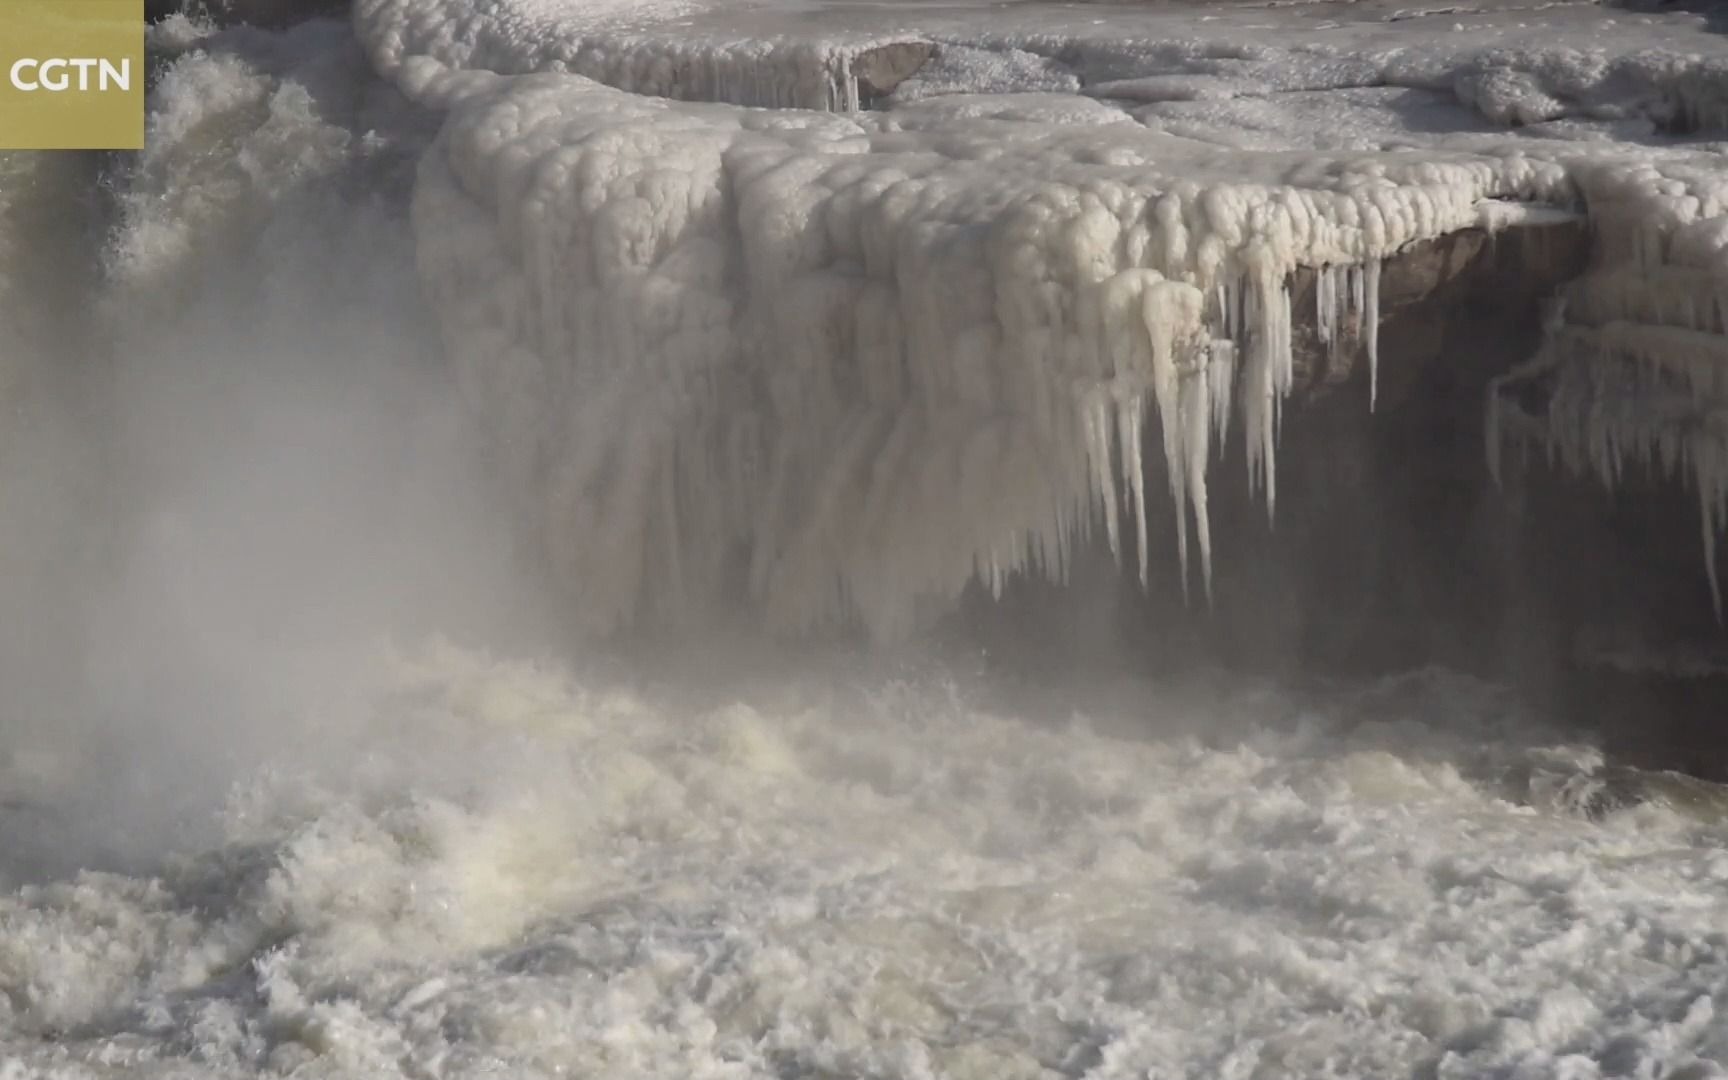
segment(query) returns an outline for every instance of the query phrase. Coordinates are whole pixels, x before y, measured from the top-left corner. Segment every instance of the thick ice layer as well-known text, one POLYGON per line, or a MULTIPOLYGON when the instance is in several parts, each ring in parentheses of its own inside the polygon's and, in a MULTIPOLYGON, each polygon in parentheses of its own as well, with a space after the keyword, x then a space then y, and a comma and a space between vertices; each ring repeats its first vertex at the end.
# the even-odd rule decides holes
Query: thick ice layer
MULTIPOLYGON (((716 5, 700 0, 592 0, 576 5, 554 0, 510 0, 481 6, 428 4, 407 0, 380 0, 357 5, 357 22, 381 72, 392 77, 430 59, 450 68, 490 70, 510 74, 543 71, 571 72, 634 92, 687 100, 732 102, 746 105, 841 110, 857 110, 876 70, 893 70, 902 62, 888 49, 900 38, 895 34, 854 35, 844 42, 785 35, 754 37, 732 33, 689 35, 666 29, 666 23, 716 5)), ((928 53, 915 48, 919 60, 928 53)))
POLYGON ((995 711, 942 684, 782 685, 763 702, 682 709, 538 668, 444 649, 410 658, 364 711, 302 746, 308 756, 352 764, 303 774, 288 758, 235 790, 223 842, 142 878, 96 872, 0 897, 0 1051, 23 1075, 49 1077, 419 1076, 935 1076, 960 1078, 1304 1076, 1722 1076, 1727 1059, 1728 866, 1722 792, 1627 776, 1618 803, 1591 753, 1524 726, 1486 689, 1458 678, 1418 678, 1302 706, 1266 693, 1135 688, 1053 724, 995 711))
MULTIPOLYGON (((849 113, 863 99, 850 65, 895 38, 857 10, 702 4, 671 14, 643 8, 626 27, 614 7, 515 0, 479 11, 437 0, 361 0, 356 21, 379 69, 450 120, 416 193, 421 263, 448 341, 523 502, 581 612, 602 630, 651 614, 689 615, 743 595, 783 629, 853 618, 888 636, 947 606, 972 578, 994 587, 1018 570, 1060 578, 1092 530, 1142 571, 1173 525, 1186 588, 1191 530, 1206 587, 1211 586, 1208 462, 1237 410, 1249 476, 1275 511, 1278 414, 1293 377, 1288 280, 1299 266, 1316 269, 1320 347, 1364 349, 1375 404, 1379 263, 1408 243, 1463 229, 1541 223, 1521 206, 1546 202, 1638 229, 1624 203, 1675 182, 1665 169, 1710 170, 1705 157, 1618 143, 1616 137, 1716 123, 1728 51, 1685 22, 1557 12, 1539 26, 1472 14, 1444 39, 1352 13, 1342 25, 1267 28, 1265 14, 1230 11, 1216 28, 1185 14, 1113 11, 1103 25, 1033 4, 1006 23, 960 9, 896 8, 901 44, 928 42, 935 56, 896 86, 887 112, 849 113), (1161 443, 1175 517, 1149 509, 1141 440, 1161 443), (676 104, 665 97, 817 107, 840 115, 676 104)), ((1598 299, 1583 291, 1573 308, 1607 313, 1624 298, 1598 299)))
POLYGON ((1728 47, 1701 32, 1704 15, 1653 17, 1574 4, 1533 10, 1515 0, 1494 0, 1426 12, 1385 0, 1287 5, 1181 3, 1084 5, 1024 1, 1008 9, 971 0, 860 5, 826 0, 509 0, 358 0, 358 25, 381 69, 395 75, 405 63, 508 73, 569 70, 635 92, 739 104, 827 108, 895 90, 910 73, 905 99, 936 92, 1058 90, 1129 102, 1216 101, 1284 93, 1392 86, 1439 90, 1497 124, 1539 124, 1562 118, 1647 119, 1673 128, 1721 126, 1728 47), (880 49, 922 42, 937 46, 931 64, 906 70, 880 49))

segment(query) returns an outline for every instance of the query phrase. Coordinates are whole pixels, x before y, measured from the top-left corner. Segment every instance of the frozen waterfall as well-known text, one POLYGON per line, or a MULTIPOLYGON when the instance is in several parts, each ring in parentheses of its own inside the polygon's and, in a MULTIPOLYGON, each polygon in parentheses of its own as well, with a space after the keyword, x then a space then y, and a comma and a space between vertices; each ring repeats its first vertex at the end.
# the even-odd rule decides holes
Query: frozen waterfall
POLYGON ((857 619, 880 637, 899 636, 977 580, 995 590, 1014 572, 1065 580, 1075 551, 1100 529, 1110 549, 1139 567, 1174 546, 1188 584, 1191 540, 1206 593, 1214 575, 1207 475, 1234 422, 1252 484, 1275 513, 1280 413, 1293 381, 1291 281, 1300 268, 1317 274, 1315 324, 1322 348, 1365 351, 1375 405, 1381 262, 1413 243, 1469 229, 1535 228, 1578 209, 1599 233, 1598 271, 1574 286, 1548 351, 1578 360, 1582 392, 1558 403, 1544 439, 1609 476, 1629 449, 1686 442, 1713 570, 1728 468, 1656 407, 1603 408, 1602 381, 1623 362, 1634 381, 1669 381, 1722 356, 1723 172, 1714 149, 1615 139, 1630 128, 1693 130, 1721 119, 1728 53, 1683 53, 1653 30, 1646 50, 1603 55, 1594 15, 1561 24, 1560 41, 1538 38, 1503 18, 1416 53, 1370 23, 1344 38, 1194 40, 1174 15, 1143 14, 1119 40, 1035 11, 1016 34, 934 16, 890 36, 838 14, 815 29, 746 34, 762 11, 710 4, 503 3, 484 9, 438 0, 360 0, 356 22, 378 69, 448 121, 421 169, 414 205, 421 270, 470 399, 496 435, 500 462, 581 617, 598 629, 709 610, 740 588, 771 625, 787 631, 857 619), (973 93, 927 92, 914 71, 879 110, 861 111, 857 69, 895 43, 931 54, 929 78, 973 93), (1363 118, 1353 86, 1451 91, 1450 131, 1397 130, 1382 109, 1363 118), (1321 102, 1274 118, 1283 135, 1248 137, 1238 109, 1254 102, 1259 71, 1290 99, 1321 102), (1147 461, 1161 449, 1176 530, 1148 515, 1147 461), (1051 95, 1057 66, 1089 96, 1051 95))

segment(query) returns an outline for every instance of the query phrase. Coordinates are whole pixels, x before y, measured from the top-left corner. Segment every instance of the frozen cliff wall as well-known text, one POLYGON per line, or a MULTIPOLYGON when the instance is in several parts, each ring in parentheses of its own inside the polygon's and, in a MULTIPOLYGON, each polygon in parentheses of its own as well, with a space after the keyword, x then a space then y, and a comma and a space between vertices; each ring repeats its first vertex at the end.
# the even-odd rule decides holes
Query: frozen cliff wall
MULTIPOLYGON (((1612 30, 1600 11, 1564 11, 1535 26, 1492 13, 1448 26, 1408 19, 1272 33, 1238 10, 1197 40, 1188 13, 1114 11, 1107 34, 1061 10, 1028 6, 1017 31, 953 10, 887 36, 855 14, 794 19, 778 8, 517 1, 483 7, 432 0, 360 0, 355 22, 378 70, 448 121, 416 185, 416 248, 446 341, 519 500, 579 612, 598 629, 746 603, 784 631, 857 619, 887 637, 950 608, 971 581, 997 591, 1016 572, 1064 580, 1078 551, 1099 540, 1145 580, 1158 550, 1175 550, 1184 590, 1213 590, 1212 458, 1235 453, 1267 515, 1278 514, 1280 416, 1302 353, 1364 358, 1363 411, 1375 406, 1381 266, 1410 245, 1468 231, 1540 228, 1582 213, 1605 241, 1552 327, 1551 351, 1578 328, 1656 372, 1685 334, 1687 356, 1718 347, 1721 327, 1702 298, 1722 280, 1709 252, 1720 149, 1676 138, 1720 124, 1727 47, 1686 21, 1645 19, 1612 30), (931 57, 877 111, 861 112, 849 65, 894 38, 931 43, 931 57), (1691 308, 1652 309, 1620 267, 1627 253, 1687 276, 1691 308), (1615 330, 1633 306, 1649 332, 1615 330), (774 108, 679 102, 692 96, 774 108)), ((1590 446, 1627 441, 1589 390, 1585 407, 1549 409, 1546 424, 1581 415, 1590 446)), ((1720 516, 1705 499, 1711 551, 1720 516)), ((1554 425, 1557 448, 1579 442, 1554 425)))

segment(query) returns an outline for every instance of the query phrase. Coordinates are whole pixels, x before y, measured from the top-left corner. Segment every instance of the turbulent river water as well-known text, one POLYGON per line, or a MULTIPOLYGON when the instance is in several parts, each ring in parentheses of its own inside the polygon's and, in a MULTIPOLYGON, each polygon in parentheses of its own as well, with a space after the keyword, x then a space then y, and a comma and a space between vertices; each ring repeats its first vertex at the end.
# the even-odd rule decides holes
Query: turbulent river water
POLYGON ((791 665, 715 652, 655 678, 566 656, 471 463, 482 456, 439 366, 416 283, 404 197, 433 124, 375 81, 344 24, 212 36, 179 19, 158 32, 150 150, 136 160, 6 158, 0 169, 0 284, 17 421, 4 432, 5 541, 7 622, 0 813, 0 1080, 34 1077, 1098 1077, 1723 1077, 1728 1071, 1728 798, 1707 784, 1610 768, 1596 749, 1532 716, 1497 687, 1443 671, 1302 690, 1201 673, 1171 683, 1074 678, 1035 689, 940 667, 827 657, 791 665))
POLYGON ((83 872, 30 885, 0 901, 0 966, 11 1076, 522 1076, 785 1077, 1716 1076, 1728 1051, 1727 849, 1720 797, 1673 782, 1629 801, 1603 789, 1596 756, 1521 717, 1493 688, 1438 672, 1304 698, 1266 688, 1126 686, 1064 694, 1071 710, 1011 708, 943 675, 780 678, 709 695, 717 704, 579 678, 564 670, 436 644, 377 662, 388 684, 297 732, 320 747, 237 781, 213 837, 125 873, 83 872))

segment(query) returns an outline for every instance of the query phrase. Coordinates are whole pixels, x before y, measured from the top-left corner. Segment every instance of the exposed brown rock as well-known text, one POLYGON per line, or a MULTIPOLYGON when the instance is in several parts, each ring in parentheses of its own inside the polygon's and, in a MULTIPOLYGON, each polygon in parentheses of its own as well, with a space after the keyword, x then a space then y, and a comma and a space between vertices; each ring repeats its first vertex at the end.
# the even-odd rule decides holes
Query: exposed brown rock
MULTIPOLYGON (((1381 340, 1378 400, 1384 408, 1396 407, 1415 387, 1410 375, 1437 361, 1445 320, 1485 308, 1520 309, 1537 304, 1582 270, 1588 249, 1588 235, 1581 223, 1513 230, 1499 237, 1473 229, 1410 245, 1383 264, 1380 288, 1381 340), (1517 265, 1505 264, 1509 255, 1517 265)), ((1314 332, 1315 273, 1302 269, 1292 283, 1293 312, 1296 319, 1295 385, 1299 396, 1319 395, 1367 378, 1367 358, 1358 327, 1345 327, 1337 347, 1327 348, 1319 342, 1314 332)))
POLYGON ((902 41, 876 47, 855 56, 851 65, 852 75, 857 79, 861 103, 866 105, 890 94, 904 81, 918 72, 935 55, 936 47, 933 43, 922 41, 902 41))

